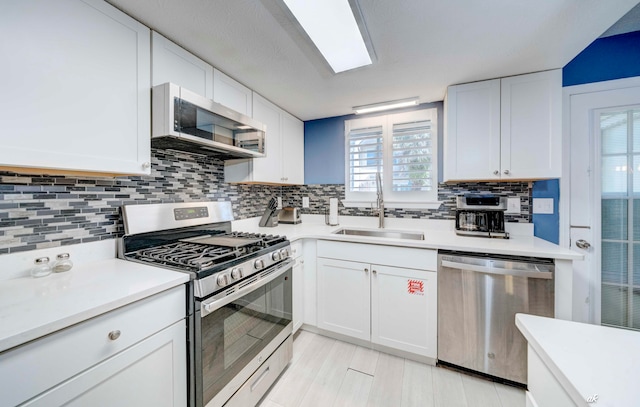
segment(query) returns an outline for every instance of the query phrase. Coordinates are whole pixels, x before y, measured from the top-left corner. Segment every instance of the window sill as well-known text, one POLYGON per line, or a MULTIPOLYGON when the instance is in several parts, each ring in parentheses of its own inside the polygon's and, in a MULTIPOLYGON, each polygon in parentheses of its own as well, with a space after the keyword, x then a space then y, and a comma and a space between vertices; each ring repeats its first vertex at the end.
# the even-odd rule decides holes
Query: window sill
MULTIPOLYGON (((385 201, 384 204, 385 208, 390 209, 400 208, 403 209, 438 209, 445 201, 427 202, 413 202, 385 201)), ((344 207, 352 208, 350 207, 366 208, 370 209, 375 207, 376 202, 368 201, 342 200, 341 202, 344 207)))

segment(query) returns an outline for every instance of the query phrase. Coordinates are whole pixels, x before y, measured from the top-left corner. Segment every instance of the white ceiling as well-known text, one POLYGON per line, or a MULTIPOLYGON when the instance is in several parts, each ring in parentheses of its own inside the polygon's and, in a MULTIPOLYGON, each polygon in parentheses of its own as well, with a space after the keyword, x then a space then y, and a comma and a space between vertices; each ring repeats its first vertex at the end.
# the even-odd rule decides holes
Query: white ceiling
MULTIPOLYGON (((284 11, 279 0, 106 0, 301 119, 306 120, 349 114, 355 106, 416 96, 423 102, 442 101, 448 85, 562 67, 636 5, 639 0, 554 0, 550 1, 516 0, 358 0, 377 59, 371 66, 334 74, 284 11)), ((331 30, 331 21, 326 21, 326 28, 331 30)))

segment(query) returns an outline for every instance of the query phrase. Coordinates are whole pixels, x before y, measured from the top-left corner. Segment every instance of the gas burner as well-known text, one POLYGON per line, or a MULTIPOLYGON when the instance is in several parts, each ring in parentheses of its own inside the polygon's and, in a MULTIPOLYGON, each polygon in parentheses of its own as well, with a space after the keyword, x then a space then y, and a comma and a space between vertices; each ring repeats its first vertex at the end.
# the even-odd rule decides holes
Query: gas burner
POLYGON ((190 271, 199 271, 209 268, 218 263, 238 257, 247 252, 244 250, 218 246, 212 246, 196 243, 179 242, 138 250, 131 255, 140 260, 170 266, 186 268, 190 271))
POLYGON ((286 237, 273 235, 239 232, 232 232, 224 234, 198 236, 180 240, 175 242, 138 250, 129 254, 132 257, 142 261, 194 272, 198 272, 216 267, 229 261, 261 251, 282 242, 286 242, 286 237))

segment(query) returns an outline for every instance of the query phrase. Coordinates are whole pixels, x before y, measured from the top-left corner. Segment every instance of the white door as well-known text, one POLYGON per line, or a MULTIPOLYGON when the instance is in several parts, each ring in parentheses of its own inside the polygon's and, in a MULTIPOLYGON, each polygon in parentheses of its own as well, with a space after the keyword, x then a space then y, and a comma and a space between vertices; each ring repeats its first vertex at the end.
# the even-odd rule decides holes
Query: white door
POLYGON ((437 273, 420 270, 408 269, 378 265, 372 265, 371 288, 371 342, 433 358, 437 357, 436 345, 437 341, 437 273))
POLYGON ((370 330, 370 264, 324 258, 317 258, 318 324, 319 328, 368 341, 371 337, 370 330))
POLYGON ((585 261, 574 262, 574 320, 616 326, 640 329, 640 80, 634 78, 566 88, 564 102, 569 104, 568 116, 570 140, 565 146, 570 148, 570 187, 563 186, 563 193, 570 193, 569 220, 562 223, 569 228, 568 239, 571 248, 585 254, 585 261))

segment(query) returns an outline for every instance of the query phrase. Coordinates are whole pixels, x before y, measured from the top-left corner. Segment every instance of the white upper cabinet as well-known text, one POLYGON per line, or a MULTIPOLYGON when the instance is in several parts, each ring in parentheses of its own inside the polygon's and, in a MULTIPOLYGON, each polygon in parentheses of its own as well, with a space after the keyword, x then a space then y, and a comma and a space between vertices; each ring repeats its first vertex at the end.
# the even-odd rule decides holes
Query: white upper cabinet
POLYGON ((152 86, 160 85, 167 82, 171 82, 194 92, 209 99, 213 99, 214 68, 209 64, 182 48, 156 32, 152 32, 152 86))
POLYGON ((304 123, 290 114, 283 112, 281 116, 281 154, 283 158, 282 163, 282 175, 285 183, 299 185, 304 184, 304 123))
POLYGON ((213 75, 213 100, 247 116, 253 117, 252 94, 251 90, 220 71, 214 68, 213 75))
POLYGON ((4 82, 0 112, 3 130, 0 136, 0 166, 3 170, 37 173, 61 173, 150 174, 150 38, 149 29, 103 1, 97 0, 61 0, 53 2, 45 0, 25 0, 4 2, 0 16, 0 34, 5 40, 0 45, 0 52, 5 58, 0 67, 0 75, 4 82))
POLYGON ((525 75, 503 78, 501 84, 501 163, 502 177, 518 179, 527 178, 559 178, 561 174, 562 116, 562 78, 561 69, 525 75))
POLYGON ((266 157, 250 159, 230 160, 225 161, 225 182, 277 184, 281 185, 290 184, 304 184, 304 127, 303 122, 292 116, 264 98, 253 92, 253 118, 266 125, 266 157))
POLYGON ((495 178, 494 171, 500 168, 500 79, 492 80, 448 87, 446 104, 447 124, 444 143, 444 180, 495 178))
POLYGON ((557 178, 561 176, 561 120, 562 86, 561 69, 448 87, 446 103, 447 114, 444 148, 444 180, 511 180, 557 178))

